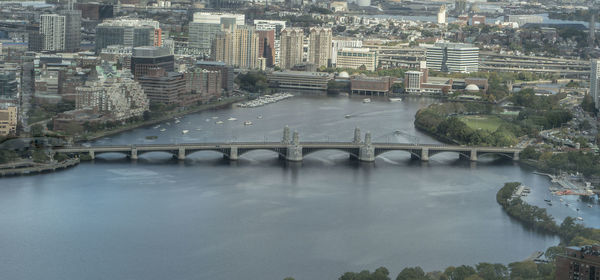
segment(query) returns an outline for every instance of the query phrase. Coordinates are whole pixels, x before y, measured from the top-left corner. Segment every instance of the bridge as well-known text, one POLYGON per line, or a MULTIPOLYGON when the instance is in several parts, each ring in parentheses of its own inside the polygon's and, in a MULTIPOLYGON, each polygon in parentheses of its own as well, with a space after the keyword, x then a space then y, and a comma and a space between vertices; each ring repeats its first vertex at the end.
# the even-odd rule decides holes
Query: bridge
POLYGON ((298 131, 294 132, 290 138, 290 129, 286 126, 283 133, 283 138, 281 142, 238 142, 216 143, 199 143, 132 145, 98 146, 76 146, 53 148, 54 152, 73 154, 88 154, 93 160, 98 154, 109 153, 122 153, 134 160, 144 153, 157 152, 164 152, 169 153, 180 160, 184 160, 190 154, 201 151, 214 151, 222 154, 230 160, 238 160, 240 156, 251 151, 260 150, 267 150, 276 153, 280 158, 290 161, 302 161, 304 156, 323 150, 336 150, 346 152, 351 158, 367 162, 373 162, 377 156, 394 151, 403 151, 409 153, 412 159, 419 159, 423 161, 428 161, 430 157, 440 153, 449 152, 456 153, 461 158, 477 161, 479 157, 486 155, 498 155, 515 160, 519 160, 520 149, 514 148, 490 147, 475 147, 431 144, 377 143, 371 141, 371 134, 367 131, 363 141, 360 129, 356 128, 354 132, 354 139, 350 142, 300 142, 298 131))

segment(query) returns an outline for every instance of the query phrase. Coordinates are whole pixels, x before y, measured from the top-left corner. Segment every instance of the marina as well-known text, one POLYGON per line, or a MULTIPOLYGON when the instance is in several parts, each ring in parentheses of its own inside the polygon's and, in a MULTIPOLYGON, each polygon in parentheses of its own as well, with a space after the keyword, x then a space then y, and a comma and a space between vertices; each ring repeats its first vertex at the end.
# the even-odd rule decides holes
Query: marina
POLYGON ((253 100, 237 104, 238 107, 243 108, 253 108, 262 106, 273 103, 279 102, 279 101, 293 97, 295 95, 288 93, 275 93, 277 94, 259 96, 259 97, 253 100))

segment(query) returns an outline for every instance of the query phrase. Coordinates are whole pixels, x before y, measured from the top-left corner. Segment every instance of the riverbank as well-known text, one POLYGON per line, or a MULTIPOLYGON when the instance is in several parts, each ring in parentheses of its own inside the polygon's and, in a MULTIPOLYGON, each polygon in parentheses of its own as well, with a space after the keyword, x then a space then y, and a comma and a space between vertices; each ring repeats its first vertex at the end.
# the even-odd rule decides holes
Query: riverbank
POLYGON ((230 98, 215 103, 199 105, 186 110, 166 112, 166 115, 161 117, 145 121, 128 124, 127 125, 112 129, 74 137, 74 142, 83 142, 96 140, 108 136, 120 133, 141 127, 148 126, 163 122, 177 117, 181 117, 190 114, 201 112, 207 110, 221 109, 230 106, 235 103, 245 100, 248 97, 242 96, 238 97, 230 98))
POLYGON ((80 163, 79 158, 71 158, 64 161, 55 163, 45 164, 30 163, 29 166, 23 167, 18 167, 23 165, 18 163, 14 168, 8 168, 0 169, 0 177, 14 176, 27 175, 32 175, 64 169, 72 167, 80 163))

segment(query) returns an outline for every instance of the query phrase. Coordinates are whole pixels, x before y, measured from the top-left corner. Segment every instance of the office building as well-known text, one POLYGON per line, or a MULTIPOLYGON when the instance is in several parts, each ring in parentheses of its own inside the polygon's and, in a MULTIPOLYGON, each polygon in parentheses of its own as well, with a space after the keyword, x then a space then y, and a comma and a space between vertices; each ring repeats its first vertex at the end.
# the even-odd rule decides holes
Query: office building
POLYGON ((64 10, 59 12, 59 14, 65 17, 65 26, 64 37, 65 35, 64 44, 64 51, 69 52, 75 52, 80 49, 81 39, 81 11, 75 10, 69 9, 71 10, 64 10))
POLYGON ((0 104, 0 136, 12 135, 16 134, 16 132, 18 121, 18 111, 16 106, 11 104, 0 104))
POLYGON ((239 26, 244 25, 245 17, 243 14, 213 13, 199 12, 194 14, 194 20, 189 25, 189 38, 188 47, 198 49, 198 51, 206 56, 210 55, 212 42, 215 38, 217 33, 221 32, 223 28, 233 31, 232 26, 234 25, 239 26))
POLYGON ((362 48, 363 44, 362 45, 362 40, 360 40, 349 38, 338 38, 340 39, 336 39, 332 40, 332 54, 331 61, 334 66, 337 64, 337 52, 342 49, 345 48, 362 48))
POLYGON ((221 31, 216 34, 212 42, 211 55, 211 60, 225 63, 227 65, 233 65, 233 36, 232 32, 228 31, 221 31))
POLYGON ((556 279, 591 280, 600 279, 600 245, 586 245, 588 246, 576 247, 574 246, 565 248, 564 254, 558 255, 556 258, 556 279))
POLYGON ((418 94, 422 93, 431 94, 437 94, 448 93, 452 92, 453 86, 453 79, 449 78, 441 77, 428 77, 428 69, 422 67, 420 71, 409 71, 405 72, 404 83, 404 91, 407 93, 414 93, 418 94))
POLYGON ((97 53, 104 48, 111 45, 121 45, 130 47, 147 46, 160 46, 162 43, 162 32, 157 21, 152 20, 134 19, 115 19, 113 20, 106 20, 96 27, 96 44, 95 48, 97 53))
POLYGON ((220 24, 222 18, 235 18, 235 25, 245 25, 245 15, 243 14, 224 13, 208 12, 197 12, 193 14, 193 22, 201 23, 220 24))
POLYGON ((464 73, 477 72, 479 69, 479 48, 470 44, 452 43, 439 42, 427 48, 426 54, 427 68, 437 71, 446 72, 459 72, 464 73))
POLYGON ((138 79, 148 74, 150 69, 159 68, 163 69, 167 72, 171 72, 175 70, 174 67, 174 55, 170 54, 169 48, 160 47, 148 46, 146 47, 137 47, 133 48, 131 60, 131 71, 135 78, 138 79))
POLYGON ((183 74, 176 72, 168 72, 161 68, 156 68, 148 69, 147 73, 144 77, 137 78, 138 82, 140 83, 150 102, 154 102, 168 104, 181 104, 181 99, 186 93, 186 80, 183 74))
POLYGON ((313 64, 317 67, 328 67, 331 63, 332 41, 332 30, 329 28, 311 27, 309 37, 309 62, 313 64))
POLYGON ((304 33, 301 28, 287 28, 281 31, 281 35, 280 66, 283 69, 290 69, 297 64, 302 63, 303 49, 304 33))
POLYGON ((593 59, 591 62, 590 84, 590 95, 591 95, 595 105, 596 105, 596 108, 600 108, 600 102, 599 104, 600 98, 600 60, 593 59))
POLYGON ((377 53, 367 48, 343 48, 337 52, 337 67, 342 68, 363 69, 369 71, 374 71, 377 67, 377 53))
POLYGON ((267 79, 270 87, 275 88, 292 90, 311 91, 309 92, 320 91, 327 91, 327 84, 329 80, 329 74, 321 72, 288 71, 278 71, 267 74, 267 79))
POLYGON ((221 71, 214 71, 203 69, 196 67, 197 68, 190 69, 184 74, 186 81, 186 92, 192 96, 196 95, 199 99, 196 101, 206 102, 212 99, 220 98, 222 90, 222 79, 221 71))
POLYGON ((212 71, 219 71, 221 74, 221 88, 226 91, 229 92, 233 91, 234 75, 234 71, 233 67, 229 66, 222 62, 204 61, 199 61, 195 64, 197 68, 212 71))
POLYGON ((254 20, 255 29, 258 31, 263 31, 274 30, 274 40, 273 49, 274 55, 273 53, 274 59, 272 65, 280 65, 281 37, 281 31, 286 28, 286 22, 277 20, 254 20))
POLYGON ((424 76, 424 72, 418 71, 407 71, 406 73, 405 71, 404 84, 404 88, 406 92, 411 93, 416 93, 420 92, 421 88, 421 84, 425 82, 427 80, 424 76))
POLYGON ((375 96, 387 96, 391 89, 394 82, 394 78, 388 76, 382 77, 369 77, 360 75, 362 76, 353 76, 350 80, 351 85, 350 89, 352 94, 368 95, 375 96))

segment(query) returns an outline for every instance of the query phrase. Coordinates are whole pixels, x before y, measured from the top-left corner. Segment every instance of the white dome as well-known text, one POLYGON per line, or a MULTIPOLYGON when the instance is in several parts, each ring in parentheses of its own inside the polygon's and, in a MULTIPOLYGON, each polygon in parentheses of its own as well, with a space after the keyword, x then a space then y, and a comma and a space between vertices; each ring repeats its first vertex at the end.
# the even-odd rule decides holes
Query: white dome
POLYGON ((476 92, 480 90, 478 86, 474 84, 470 84, 468 85, 467 85, 465 89, 466 89, 466 91, 476 92))
POLYGON ((342 72, 340 72, 339 75, 340 78, 349 78, 349 76, 348 72, 344 71, 342 72))

